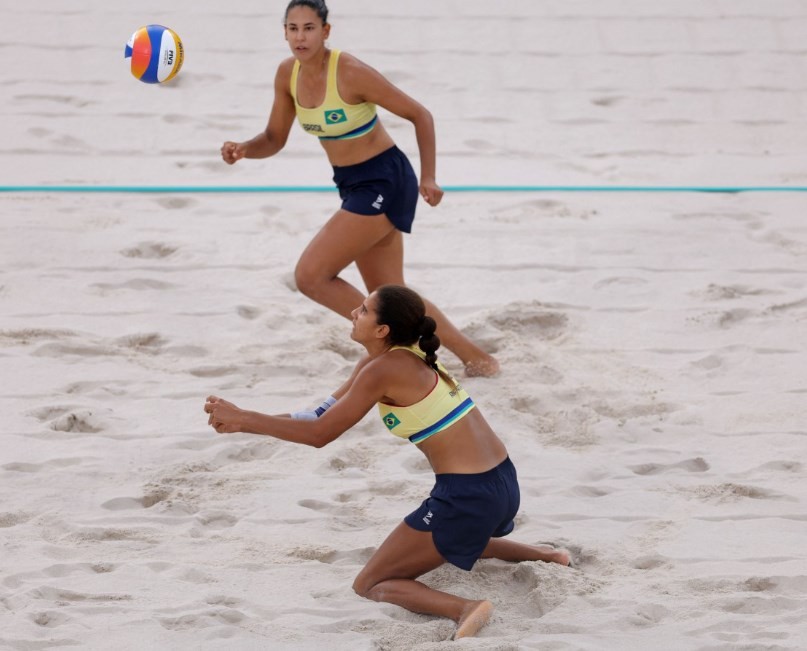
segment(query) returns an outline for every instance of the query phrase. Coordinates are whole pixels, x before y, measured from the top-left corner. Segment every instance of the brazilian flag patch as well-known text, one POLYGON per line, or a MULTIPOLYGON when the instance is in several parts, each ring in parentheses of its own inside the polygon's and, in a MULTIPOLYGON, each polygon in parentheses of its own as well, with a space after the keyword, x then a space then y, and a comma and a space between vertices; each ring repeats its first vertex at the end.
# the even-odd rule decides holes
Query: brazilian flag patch
POLYGON ((389 413, 383 417, 383 421, 385 425, 389 430, 393 430, 397 426, 400 424, 400 420, 392 413, 389 413))
POLYGON ((344 109, 334 109, 325 111, 325 122, 329 125, 342 123, 347 121, 347 118, 344 109))

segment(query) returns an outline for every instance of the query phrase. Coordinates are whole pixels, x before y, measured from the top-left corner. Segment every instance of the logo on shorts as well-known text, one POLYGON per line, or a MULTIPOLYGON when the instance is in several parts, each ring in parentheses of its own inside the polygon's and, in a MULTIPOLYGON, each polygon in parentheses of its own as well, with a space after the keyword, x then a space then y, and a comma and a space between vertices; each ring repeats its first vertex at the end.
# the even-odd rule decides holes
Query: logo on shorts
POLYGON ((377 198, 374 203, 371 204, 373 208, 377 209, 381 209, 381 205, 384 200, 383 196, 379 194, 377 198))
POLYGON ((335 109, 333 110, 327 110, 324 112, 326 124, 330 125, 333 124, 337 124, 348 121, 344 109, 335 109))
POLYGON ((392 430, 402 422, 391 412, 383 417, 383 421, 386 426, 389 430, 392 430))
POLYGON ((422 518, 423 522, 427 525, 431 525, 431 518, 433 517, 433 513, 429 510, 427 514, 427 515, 422 518))

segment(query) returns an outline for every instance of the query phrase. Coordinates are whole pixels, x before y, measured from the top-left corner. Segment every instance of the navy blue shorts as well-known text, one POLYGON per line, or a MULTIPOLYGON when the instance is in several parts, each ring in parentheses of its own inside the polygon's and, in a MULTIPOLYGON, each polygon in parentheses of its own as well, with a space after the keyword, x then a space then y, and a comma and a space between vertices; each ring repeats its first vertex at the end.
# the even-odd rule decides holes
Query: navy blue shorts
POLYGON ((419 193, 419 183, 407 156, 394 145, 380 154, 361 163, 348 166, 335 166, 333 179, 339 191, 343 209, 356 214, 371 216, 384 214, 398 230, 410 234, 419 193))
POLYGON ((514 529, 514 518, 521 503, 516 469, 508 458, 496 467, 486 472, 477 474, 436 474, 436 483, 429 496, 419 508, 408 515, 403 521, 415 530, 431 532, 435 547, 447 561, 464 570, 470 570, 483 552, 491 537, 503 537, 514 529))

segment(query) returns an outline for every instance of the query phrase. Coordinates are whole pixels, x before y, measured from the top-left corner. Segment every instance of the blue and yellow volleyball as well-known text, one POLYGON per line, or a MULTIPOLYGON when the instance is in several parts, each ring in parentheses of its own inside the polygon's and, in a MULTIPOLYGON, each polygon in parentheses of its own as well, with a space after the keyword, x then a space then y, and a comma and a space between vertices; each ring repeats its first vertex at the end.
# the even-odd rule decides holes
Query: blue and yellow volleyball
POLYGON ((134 32, 126 45, 124 56, 131 61, 131 74, 141 81, 150 84, 167 82, 176 76, 182 66, 184 58, 184 52, 182 43, 179 37, 173 30, 160 25, 152 24, 140 28, 134 32))

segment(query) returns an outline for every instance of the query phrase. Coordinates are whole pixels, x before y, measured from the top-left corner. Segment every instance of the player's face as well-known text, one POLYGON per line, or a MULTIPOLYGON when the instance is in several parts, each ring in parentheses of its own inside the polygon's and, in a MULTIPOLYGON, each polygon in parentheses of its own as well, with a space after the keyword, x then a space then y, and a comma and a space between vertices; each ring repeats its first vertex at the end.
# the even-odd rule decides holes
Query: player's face
POLYGON ((351 312, 351 316, 353 323, 353 328, 351 334, 351 338, 360 343, 371 341, 379 337, 381 326, 377 324, 376 301, 376 295, 372 292, 362 303, 362 304, 351 312))
POLYGON ((320 50, 328 36, 330 26, 323 24, 321 19, 312 8, 304 6, 298 6, 291 9, 288 13, 285 26, 285 37, 294 56, 301 60, 305 60, 320 50))

